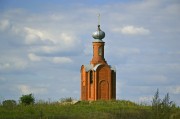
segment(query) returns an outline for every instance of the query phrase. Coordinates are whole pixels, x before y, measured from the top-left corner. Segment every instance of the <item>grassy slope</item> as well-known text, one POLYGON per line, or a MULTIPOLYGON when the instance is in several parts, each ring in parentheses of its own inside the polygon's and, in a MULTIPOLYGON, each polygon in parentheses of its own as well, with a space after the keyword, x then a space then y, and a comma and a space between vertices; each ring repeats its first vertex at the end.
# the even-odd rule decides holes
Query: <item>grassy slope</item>
MULTIPOLYGON (((129 101, 97 101, 95 102, 90 102, 92 103, 86 102, 80 102, 74 105, 70 105, 70 104, 63 105, 58 103, 45 104, 38 104, 26 106, 22 105, 20 105, 12 107, 6 107, 0 106, 0 119, 154 119, 153 114, 151 108, 151 106, 146 106, 136 105, 136 104, 129 101)), ((176 108, 172 110, 171 115, 172 119, 180 119, 180 108, 176 108)))

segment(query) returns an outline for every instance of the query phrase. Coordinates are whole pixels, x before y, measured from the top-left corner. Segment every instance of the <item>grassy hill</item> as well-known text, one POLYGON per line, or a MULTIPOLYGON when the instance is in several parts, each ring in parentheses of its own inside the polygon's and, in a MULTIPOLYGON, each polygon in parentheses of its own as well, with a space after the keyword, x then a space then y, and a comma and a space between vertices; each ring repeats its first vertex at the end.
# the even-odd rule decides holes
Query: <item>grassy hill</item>
POLYGON ((0 108, 0 119, 180 119, 180 111, 179 107, 173 106, 172 106, 165 111, 163 111, 164 109, 159 108, 159 110, 154 110, 152 106, 145 106, 136 104, 130 101, 120 100, 115 100, 117 101, 111 100, 113 101, 92 101, 94 102, 80 101, 76 104, 66 103, 57 103, 59 102, 53 103, 36 103, 32 105, 4 105, 6 106, 1 105, 0 108))

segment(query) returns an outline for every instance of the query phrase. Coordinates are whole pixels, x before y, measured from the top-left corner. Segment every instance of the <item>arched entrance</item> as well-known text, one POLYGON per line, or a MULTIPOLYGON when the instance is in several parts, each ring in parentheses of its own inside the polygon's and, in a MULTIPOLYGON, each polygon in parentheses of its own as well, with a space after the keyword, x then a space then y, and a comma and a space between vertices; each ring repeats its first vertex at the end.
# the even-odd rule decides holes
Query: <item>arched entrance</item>
POLYGON ((108 82, 104 80, 103 79, 100 83, 99 90, 99 99, 106 100, 108 100, 109 94, 109 89, 108 82))

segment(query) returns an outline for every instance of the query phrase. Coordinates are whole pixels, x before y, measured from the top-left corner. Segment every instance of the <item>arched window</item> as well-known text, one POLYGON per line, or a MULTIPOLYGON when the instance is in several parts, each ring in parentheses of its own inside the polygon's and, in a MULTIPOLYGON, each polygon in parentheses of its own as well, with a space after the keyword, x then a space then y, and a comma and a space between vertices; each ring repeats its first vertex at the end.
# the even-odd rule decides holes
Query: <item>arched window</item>
POLYGON ((93 73, 94 72, 90 71, 90 84, 93 83, 93 73))
POLYGON ((102 55, 102 46, 100 46, 98 50, 98 53, 101 57, 102 55))

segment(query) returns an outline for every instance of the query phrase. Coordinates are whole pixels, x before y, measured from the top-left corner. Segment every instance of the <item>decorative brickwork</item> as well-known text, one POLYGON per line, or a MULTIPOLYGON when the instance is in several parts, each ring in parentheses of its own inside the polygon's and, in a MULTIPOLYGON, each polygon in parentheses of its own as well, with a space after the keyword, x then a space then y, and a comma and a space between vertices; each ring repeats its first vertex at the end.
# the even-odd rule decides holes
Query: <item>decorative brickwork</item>
MULTIPOLYGON (((116 72, 114 68, 107 64, 104 57, 104 48, 105 42, 102 41, 102 39, 98 39, 93 42, 93 57, 89 65, 82 65, 81 68, 81 100, 105 100, 116 99, 116 72)), ((97 33, 92 37, 98 38, 101 38, 101 36, 97 33), (95 35, 97 34, 100 36, 95 35)), ((100 30, 100 26, 98 26, 98 30, 100 30)), ((105 33, 101 33, 104 35, 105 37, 105 33)), ((100 31, 98 32, 102 32, 104 31, 100 31)))

